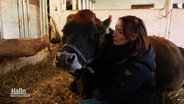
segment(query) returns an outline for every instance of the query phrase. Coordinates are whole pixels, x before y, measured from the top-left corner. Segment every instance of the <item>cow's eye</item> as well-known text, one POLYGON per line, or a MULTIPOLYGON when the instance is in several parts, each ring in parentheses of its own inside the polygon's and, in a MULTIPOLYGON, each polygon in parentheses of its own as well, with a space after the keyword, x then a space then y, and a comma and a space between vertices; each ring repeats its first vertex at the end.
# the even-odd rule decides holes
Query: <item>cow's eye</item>
POLYGON ((93 40, 98 38, 98 34, 96 33, 97 34, 93 34, 91 37, 93 40))
POLYGON ((64 35, 62 38, 62 42, 63 44, 66 43, 67 38, 68 37, 64 35))
POLYGON ((69 36, 70 32, 66 31, 67 30, 62 30, 63 34, 63 36, 69 36))

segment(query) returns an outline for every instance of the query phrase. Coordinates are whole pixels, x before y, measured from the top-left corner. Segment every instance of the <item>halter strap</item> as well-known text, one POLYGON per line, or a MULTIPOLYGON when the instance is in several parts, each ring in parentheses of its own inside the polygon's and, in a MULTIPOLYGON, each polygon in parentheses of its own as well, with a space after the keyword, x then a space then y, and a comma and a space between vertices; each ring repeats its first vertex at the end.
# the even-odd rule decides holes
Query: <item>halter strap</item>
POLYGON ((67 44, 67 43, 63 45, 62 48, 67 47, 68 47, 74 50, 82 59, 84 61, 83 68, 87 66, 85 65, 87 65, 93 62, 95 58, 94 57, 87 59, 86 59, 79 49, 75 46, 71 44, 67 44))

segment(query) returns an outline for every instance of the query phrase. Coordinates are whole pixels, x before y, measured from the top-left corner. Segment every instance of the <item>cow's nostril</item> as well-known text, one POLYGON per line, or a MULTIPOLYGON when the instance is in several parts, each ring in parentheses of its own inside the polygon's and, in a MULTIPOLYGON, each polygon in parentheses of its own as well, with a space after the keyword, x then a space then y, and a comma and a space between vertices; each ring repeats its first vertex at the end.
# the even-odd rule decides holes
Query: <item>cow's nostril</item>
POLYGON ((70 64, 73 63, 74 59, 75 61, 75 55, 73 53, 71 56, 70 54, 67 58, 66 56, 66 63, 70 64))

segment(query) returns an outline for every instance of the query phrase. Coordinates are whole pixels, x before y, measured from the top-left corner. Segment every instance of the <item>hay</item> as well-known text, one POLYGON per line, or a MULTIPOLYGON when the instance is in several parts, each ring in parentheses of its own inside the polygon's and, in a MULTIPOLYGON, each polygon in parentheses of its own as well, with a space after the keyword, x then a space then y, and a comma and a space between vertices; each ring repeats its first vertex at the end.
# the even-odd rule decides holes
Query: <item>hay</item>
POLYGON ((20 104, 51 104, 77 104, 79 98, 74 94, 69 91, 68 87, 70 83, 67 82, 70 82, 74 79, 64 77, 62 76, 66 76, 67 73, 60 73, 60 74, 37 85, 35 89, 33 91, 31 95, 33 97, 26 99, 25 99, 22 101, 20 101, 20 104))
POLYGON ((162 104, 184 104, 184 89, 182 88, 176 91, 166 92, 164 92, 162 94, 162 104))
POLYGON ((73 80, 73 77, 69 74, 68 73, 61 70, 57 70, 53 65, 53 60, 55 54, 54 50, 49 56, 40 63, 36 65, 31 65, 23 68, 17 71, 8 73, 8 74, 1 76, 0 77, 0 87, 0 102, 4 104, 54 104, 77 104, 79 97, 73 93, 68 89, 70 84, 73 80), (31 97, 10 97, 11 88, 21 88, 26 89, 26 93, 30 93, 31 97))
MULTIPOLYGON (((40 63, 36 65, 32 65, 25 67, 18 71, 8 73, 8 74, 1 76, 0 77, 0 103, 3 104, 78 104, 79 98, 78 96, 73 93, 68 89, 70 84, 73 80, 73 77, 69 74, 68 73, 61 70, 57 70, 53 65, 53 59, 55 54, 54 50, 49 56, 40 63), (15 97, 17 98, 10 97, 10 94, 11 88, 25 88, 27 93, 30 93, 31 97, 15 97)), ((179 89, 181 90, 170 92, 164 92, 162 95, 162 100, 163 104, 184 104, 184 89, 179 89)))

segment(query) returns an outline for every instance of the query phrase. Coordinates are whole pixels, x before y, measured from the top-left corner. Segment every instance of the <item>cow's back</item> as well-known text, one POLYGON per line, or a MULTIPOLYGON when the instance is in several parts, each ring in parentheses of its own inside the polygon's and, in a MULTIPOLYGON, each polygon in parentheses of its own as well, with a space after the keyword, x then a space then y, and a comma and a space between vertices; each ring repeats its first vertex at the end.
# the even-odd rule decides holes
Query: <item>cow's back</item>
POLYGON ((156 54, 156 62, 157 66, 156 75, 156 83, 159 89, 160 88, 162 90, 174 90, 178 89, 181 85, 182 82, 184 78, 184 55, 181 55, 184 54, 184 49, 182 54, 181 50, 180 52, 181 49, 180 49, 173 43, 172 42, 161 37, 155 36, 149 36, 150 40, 150 42, 155 50, 156 54))

